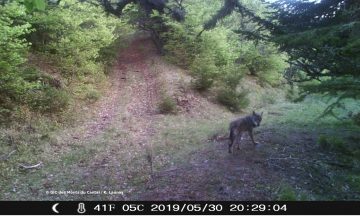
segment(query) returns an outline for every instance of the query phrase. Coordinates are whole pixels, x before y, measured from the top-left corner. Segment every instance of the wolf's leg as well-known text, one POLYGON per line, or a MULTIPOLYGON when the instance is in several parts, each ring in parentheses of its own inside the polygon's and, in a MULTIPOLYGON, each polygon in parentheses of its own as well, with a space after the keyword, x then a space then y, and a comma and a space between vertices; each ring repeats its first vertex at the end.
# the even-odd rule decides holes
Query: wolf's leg
POLYGON ((240 144, 242 136, 242 132, 239 132, 238 136, 237 134, 237 145, 238 143, 237 148, 239 151, 240 149, 240 144))
POLYGON ((250 130, 248 131, 251 139, 254 145, 256 146, 258 144, 254 141, 253 132, 254 131, 250 130))
POLYGON ((229 148, 229 153, 231 153, 232 146, 234 141, 235 141, 236 137, 235 130, 234 128, 230 128, 230 135, 229 139, 230 137, 229 148))

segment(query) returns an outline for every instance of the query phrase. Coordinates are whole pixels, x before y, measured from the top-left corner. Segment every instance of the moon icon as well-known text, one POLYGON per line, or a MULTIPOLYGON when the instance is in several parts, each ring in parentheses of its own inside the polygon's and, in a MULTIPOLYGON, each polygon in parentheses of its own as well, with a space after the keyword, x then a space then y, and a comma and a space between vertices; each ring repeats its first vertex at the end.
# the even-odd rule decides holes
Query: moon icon
POLYGON ((59 213, 57 209, 55 208, 60 204, 58 203, 57 203, 53 205, 52 208, 53 211, 58 214, 59 213))

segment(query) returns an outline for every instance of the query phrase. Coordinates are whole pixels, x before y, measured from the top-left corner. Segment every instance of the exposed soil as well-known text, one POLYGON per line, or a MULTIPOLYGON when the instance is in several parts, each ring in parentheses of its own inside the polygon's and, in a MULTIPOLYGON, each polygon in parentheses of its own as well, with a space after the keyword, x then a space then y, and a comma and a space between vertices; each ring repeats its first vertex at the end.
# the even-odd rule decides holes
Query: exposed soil
POLYGON ((93 113, 95 113, 89 122, 85 122, 80 134, 73 134, 73 139, 90 139, 98 135, 109 127, 109 126, 119 113, 121 108, 120 105, 124 95, 130 94, 131 101, 126 104, 126 117, 122 120, 126 121, 127 118, 137 118, 133 119, 134 123, 142 124, 141 130, 135 130, 131 129, 133 137, 143 137, 145 138, 147 133, 151 133, 150 127, 152 119, 151 117, 156 113, 155 101, 157 100, 158 96, 156 79, 154 74, 150 72, 149 67, 146 61, 153 55, 156 54, 156 50, 151 44, 151 39, 147 38, 140 38, 132 42, 127 49, 121 52, 118 57, 118 60, 111 75, 112 87, 104 97, 91 107, 93 113), (128 75, 135 73, 139 76, 137 81, 129 85, 128 80, 128 75))
POLYGON ((276 176, 272 176, 269 172, 268 167, 261 162, 263 157, 260 152, 256 151, 252 148, 247 148, 230 155, 226 152, 227 145, 222 145, 218 143, 212 143, 208 150, 196 152, 192 155, 189 162, 176 168, 160 172, 154 177, 153 181, 146 192, 142 194, 141 199, 150 200, 244 200, 271 200, 270 191, 265 185, 276 180, 276 176), (218 158, 213 157, 214 153, 218 154, 218 158))

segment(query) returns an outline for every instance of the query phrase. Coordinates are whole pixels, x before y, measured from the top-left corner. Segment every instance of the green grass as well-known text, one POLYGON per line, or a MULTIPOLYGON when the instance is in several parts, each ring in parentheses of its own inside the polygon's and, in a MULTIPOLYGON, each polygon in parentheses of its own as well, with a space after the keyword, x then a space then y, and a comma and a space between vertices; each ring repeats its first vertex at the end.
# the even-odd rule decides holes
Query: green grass
MULTIPOLYGON (((77 141, 67 142, 65 133, 60 133, 62 127, 55 122, 47 121, 38 121, 34 126, 37 131, 29 133, 25 129, 13 128, 0 131, 0 155, 8 153, 16 148, 16 152, 6 161, 0 161, 0 199, 15 200, 73 200, 120 199, 115 196, 96 195, 86 196, 77 195, 67 196, 54 196, 45 194, 47 190, 99 190, 108 188, 123 191, 134 199, 145 189, 151 175, 151 171, 148 157, 151 151, 153 168, 155 173, 174 167, 189 166, 189 159, 195 157, 198 152, 206 152, 213 143, 208 140, 215 134, 227 135, 228 123, 234 116, 226 112, 215 111, 207 112, 203 115, 192 116, 182 115, 165 115, 159 120, 154 121, 152 126, 156 132, 149 141, 151 148, 141 145, 131 138, 131 133, 123 128, 131 119, 124 122, 123 115, 119 115, 105 132, 88 141, 77 141), (40 169, 24 171, 18 168, 19 163, 35 164, 40 161, 44 163, 40 169)), ((285 169, 284 182, 271 187, 281 188, 273 193, 273 199, 284 200, 315 200, 360 199, 359 180, 359 140, 358 127, 349 120, 342 122, 332 117, 317 119, 321 114, 326 104, 317 98, 312 98, 297 104, 283 102, 272 105, 266 109, 261 127, 256 130, 256 138, 265 143, 270 150, 264 153, 260 158, 273 157, 301 157, 301 151, 306 145, 314 147, 308 154, 314 155, 310 161, 294 160, 289 161, 298 163, 295 167, 306 171, 306 176, 300 176, 301 171, 297 170, 292 174, 290 169, 285 169), (314 133, 315 140, 304 139, 303 134, 309 135, 314 133), (297 180, 292 180, 290 176, 295 176, 297 180), (272 135, 266 135, 270 130, 272 135)), ((221 159, 228 156, 225 152, 218 152, 213 149, 204 156, 203 160, 221 159)), ((216 186, 221 183, 221 177, 216 177, 205 187, 211 195, 217 192, 216 186)), ((172 182, 161 181, 155 184, 166 186, 172 182)), ((125 95, 121 102, 125 104, 129 98, 125 95)), ((262 191, 262 184, 257 184, 256 190, 262 191)), ((214 174, 221 174, 221 170, 214 170, 214 174)), ((350 104, 351 109, 356 109, 356 104, 350 104)), ((273 172, 270 167, 268 172, 273 172)))
POLYGON ((200 149, 205 148, 209 145, 208 140, 215 134, 225 134, 228 126, 228 122, 223 119, 219 119, 216 121, 207 119, 203 119, 185 118, 182 116, 168 116, 160 123, 158 128, 161 132, 158 136, 154 138, 154 154, 157 155, 162 154, 165 159, 160 166, 169 165, 179 162, 184 162, 184 158, 192 152, 200 149))
POLYGON ((282 185, 278 194, 278 200, 283 201, 296 201, 298 200, 296 192, 291 186, 287 185, 282 185))
MULTIPOLYGON (((300 172, 291 175, 300 175, 296 178, 302 178, 302 180, 294 181, 290 178, 288 179, 290 187, 296 187, 298 192, 305 194, 315 200, 337 200, 360 199, 360 192, 357 188, 357 180, 353 176, 360 171, 360 162, 357 153, 360 149, 358 144, 360 128, 348 116, 349 111, 357 112, 360 106, 356 102, 349 100, 345 102, 346 109, 338 109, 334 111, 341 120, 330 116, 319 118, 328 104, 325 99, 317 96, 313 96, 300 103, 279 103, 269 106, 266 113, 263 118, 262 131, 270 131, 274 130, 274 135, 268 142, 276 144, 280 148, 288 149, 286 155, 290 154, 294 157, 302 157, 300 153, 305 149, 310 149, 302 159, 301 163, 293 161, 293 167, 304 170, 304 176, 301 177, 300 172), (349 178, 353 180, 351 185, 349 178), (307 158, 307 155, 312 155, 307 158)), ((286 188, 278 195, 281 199, 290 200, 294 198, 292 190, 286 188)), ((287 170, 287 175, 290 175, 291 170, 287 170)))
POLYGON ((325 99, 319 96, 312 96, 299 103, 289 103, 287 102, 279 103, 269 106, 268 110, 274 111, 278 111, 284 114, 276 118, 277 123, 287 124, 285 123, 293 124, 297 126, 322 126, 334 128, 341 127, 345 127, 351 129, 359 129, 352 121, 351 119, 347 117, 348 112, 351 111, 355 112, 360 110, 359 104, 353 101, 346 101, 346 110, 340 109, 335 110, 335 112, 342 121, 339 121, 338 119, 331 116, 327 116, 319 118, 323 113, 325 109, 331 101, 328 104, 325 99))

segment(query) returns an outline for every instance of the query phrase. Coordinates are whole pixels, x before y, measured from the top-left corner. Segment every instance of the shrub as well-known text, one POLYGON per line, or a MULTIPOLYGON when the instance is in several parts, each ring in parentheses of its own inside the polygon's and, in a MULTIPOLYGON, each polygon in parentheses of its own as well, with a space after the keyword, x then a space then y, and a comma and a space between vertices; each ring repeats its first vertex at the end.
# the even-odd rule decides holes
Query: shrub
POLYGON ((163 114, 176 113, 177 109, 177 105, 175 100, 172 97, 168 96, 164 96, 161 101, 158 105, 159 112, 163 114))
POLYGON ((24 67, 23 78, 24 80, 30 83, 36 83, 40 85, 36 86, 39 88, 41 86, 49 86, 57 88, 63 88, 62 83, 60 80, 53 77, 45 73, 34 67, 26 67, 25 69, 24 67))
POLYGON ((230 111, 235 112, 239 111, 242 109, 246 108, 249 104, 249 100, 247 97, 247 92, 237 92, 236 90, 228 88, 221 88, 217 93, 217 101, 221 104, 227 107, 230 111))
POLYGON ((200 74, 202 75, 197 75, 193 82, 192 81, 193 88, 200 92, 202 92, 207 90, 213 86, 214 80, 206 75, 207 74, 200 74))
POLYGON ((65 91, 61 90, 51 87, 46 87, 43 89, 34 91, 28 95, 28 103, 30 107, 33 111, 44 113, 55 113, 60 112, 66 109, 68 106, 70 102, 70 97, 65 91))
MULTIPOLYGON (((196 80, 195 84, 195 88, 201 91, 205 90, 211 87, 213 83, 218 77, 215 75, 219 73, 220 68, 231 63, 236 59, 234 50, 234 46, 229 40, 229 35, 233 33, 229 28, 217 28, 202 33, 201 38, 198 34, 199 30, 196 26, 200 27, 203 24, 198 19, 194 19, 198 14, 193 14, 183 23, 174 22, 170 19, 166 19, 166 27, 167 31, 161 34, 161 37, 164 42, 164 47, 167 59, 173 63, 185 68, 189 68, 196 80)), ((232 35, 234 38, 238 36, 232 35)))
POLYGON ((79 99, 84 100, 85 100, 92 103, 93 102, 97 101, 101 97, 101 93, 97 90, 97 86, 93 84, 92 84, 95 80, 88 79, 86 80, 81 80, 83 83, 77 83, 73 90, 74 96, 79 99))
POLYGON ((32 44, 34 49, 48 54, 50 58, 54 59, 62 71, 62 75, 69 77, 77 77, 88 74, 103 73, 103 63, 108 63, 113 57, 111 53, 104 53, 104 49, 112 45, 116 38, 114 32, 117 26, 122 24, 121 20, 111 16, 106 16, 102 9, 87 3, 81 3, 77 4, 74 0, 63 0, 59 6, 47 9, 47 13, 35 13, 29 21, 34 27, 35 31, 30 35, 29 39, 32 44))
POLYGON ((101 94, 95 89, 89 89, 86 93, 85 97, 87 97, 85 98, 91 102, 94 102, 98 100, 101 96, 101 94))
POLYGON ((12 111, 16 104, 17 103, 21 102, 21 98, 25 93, 25 92, 38 84, 34 83, 30 83, 25 81, 23 77, 23 65, 26 61, 26 57, 29 45, 23 37, 30 32, 30 25, 26 20, 25 7, 15 2, 4 4, 5 5, 0 4, 0 103, 1 115, 12 111))
POLYGON ((194 61, 191 66, 191 70, 194 77, 193 85, 195 89, 199 91, 203 91, 207 90, 212 87, 214 83, 214 79, 216 78, 218 72, 218 68, 215 66, 214 61, 211 57, 212 56, 198 56, 194 61))
POLYGON ((275 86, 279 84, 281 80, 283 72, 287 66, 287 64, 285 61, 286 57, 282 54, 277 51, 275 47, 270 44, 263 44, 261 43, 257 45, 251 42, 247 42, 245 46, 242 51, 242 55, 239 59, 244 66, 245 64, 250 74, 259 78, 261 82, 267 83, 273 86, 275 86))
POLYGON ((243 70, 238 66, 234 64, 229 64, 222 66, 220 70, 221 76, 220 75, 221 80, 221 84, 231 89, 236 89, 237 87, 244 75, 243 70))
POLYGON ((166 54, 166 59, 175 64, 179 66, 184 68, 188 68, 192 63, 195 57, 200 51, 200 45, 198 41, 195 41, 195 36, 194 38, 195 33, 187 32, 185 28, 180 24, 169 19, 167 22, 168 27, 168 31, 161 34, 161 36, 165 42, 164 49, 166 54), (181 41, 181 43, 178 42, 181 41))

